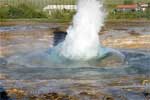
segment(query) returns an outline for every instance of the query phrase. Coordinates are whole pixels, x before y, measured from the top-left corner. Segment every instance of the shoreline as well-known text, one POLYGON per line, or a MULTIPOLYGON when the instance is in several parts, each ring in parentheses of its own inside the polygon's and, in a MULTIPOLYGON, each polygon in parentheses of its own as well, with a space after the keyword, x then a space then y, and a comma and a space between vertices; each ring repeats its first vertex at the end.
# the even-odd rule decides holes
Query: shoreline
MULTIPOLYGON (((10 26, 8 25, 12 26, 10 25, 25 24, 31 24, 46 23, 54 23, 65 24, 69 24, 72 22, 70 21, 64 21, 60 19, 53 19, 55 20, 49 19, 4 19, 0 20, 0 26, 10 26)), ((109 19, 105 21, 106 26, 107 24, 118 23, 129 23, 127 24, 133 23, 139 23, 150 24, 150 20, 146 19, 109 19)), ((134 24, 136 25, 138 24, 134 24)))

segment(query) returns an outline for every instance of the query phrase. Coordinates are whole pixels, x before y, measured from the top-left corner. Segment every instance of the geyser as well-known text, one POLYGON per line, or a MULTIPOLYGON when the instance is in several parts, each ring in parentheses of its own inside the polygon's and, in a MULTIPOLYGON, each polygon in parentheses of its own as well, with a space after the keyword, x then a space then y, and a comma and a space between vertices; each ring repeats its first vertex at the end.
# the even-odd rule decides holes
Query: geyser
POLYGON ((102 53, 99 39, 99 35, 98 34, 100 30, 103 25, 104 19, 104 13, 102 9, 102 5, 99 1, 95 0, 79 0, 77 10, 76 16, 75 14, 73 21, 73 25, 70 26, 67 31, 68 35, 67 34, 65 41, 59 45, 61 45, 61 52, 60 50, 61 55, 70 59, 77 60, 88 60, 96 57, 99 56, 100 53, 102 53))
POLYGON ((73 24, 68 28, 67 32, 68 34, 66 37, 65 41, 59 44, 56 48, 59 48, 60 52, 59 50, 60 55, 72 60, 81 60, 86 61, 92 59, 97 59, 101 58, 110 52, 114 52, 120 55, 120 53, 114 50, 106 49, 108 48, 103 48, 100 43, 99 36, 99 34, 98 34, 101 29, 101 28, 103 25, 104 20, 105 16, 102 3, 98 0, 79 0, 78 3, 77 12, 75 16, 74 15, 73 24))
MULTIPOLYGON (((16 63, 22 65, 37 67, 37 66, 60 67, 58 66, 64 67, 68 66, 75 67, 80 66, 84 66, 86 62, 87 64, 86 68, 89 64, 93 64, 89 66, 100 66, 102 65, 98 63, 102 63, 103 66, 108 66, 106 65, 110 63, 109 62, 120 63, 124 62, 124 56, 118 51, 108 48, 102 47, 100 43, 99 36, 98 32, 102 29, 101 28, 103 25, 105 15, 103 9, 102 3, 100 1, 96 0, 79 0, 77 10, 77 12, 73 19, 73 24, 69 27, 67 31, 67 35, 64 41, 60 43, 52 48, 48 50, 44 51, 31 52, 30 54, 20 55, 15 55, 15 57, 11 57, 8 61, 10 64, 11 62, 16 63)), ((56 42, 63 41, 61 40, 57 41, 54 42, 56 42)), ((112 67, 112 63, 110 64, 112 67)))

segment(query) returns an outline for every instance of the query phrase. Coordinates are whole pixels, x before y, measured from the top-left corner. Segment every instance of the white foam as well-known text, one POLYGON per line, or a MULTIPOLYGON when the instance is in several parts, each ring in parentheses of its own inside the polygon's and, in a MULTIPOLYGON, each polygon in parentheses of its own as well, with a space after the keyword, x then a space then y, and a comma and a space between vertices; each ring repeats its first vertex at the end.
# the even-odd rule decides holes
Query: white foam
POLYGON ((77 8, 77 12, 75 16, 74 17, 73 21, 73 25, 70 26, 67 31, 68 35, 67 34, 65 41, 59 45, 61 45, 61 50, 60 48, 61 55, 62 55, 70 59, 77 60, 88 60, 96 57, 100 55, 101 52, 99 52, 104 50, 101 50, 101 46, 98 33, 103 25, 104 19, 104 15, 105 15, 103 10, 103 6, 101 2, 97 0, 79 0, 77 8))

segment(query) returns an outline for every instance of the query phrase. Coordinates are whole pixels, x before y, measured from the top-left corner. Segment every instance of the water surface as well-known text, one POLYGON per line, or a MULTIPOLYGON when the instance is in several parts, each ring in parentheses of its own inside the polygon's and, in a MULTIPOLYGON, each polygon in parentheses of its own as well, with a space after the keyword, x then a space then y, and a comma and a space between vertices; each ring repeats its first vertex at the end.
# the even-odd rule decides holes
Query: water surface
MULTIPOLYGON (((121 64, 115 64, 117 63, 110 60, 112 59, 107 59, 102 62, 105 64, 96 65, 88 63, 80 62, 62 64, 62 63, 55 64, 43 66, 36 62, 37 66, 36 65, 32 66, 27 66, 30 64, 24 63, 7 63, 8 60, 12 59, 16 56, 21 56, 23 60, 27 55, 34 53, 46 52, 49 48, 53 47, 53 40, 52 27, 48 25, 25 25, 21 26, 22 25, 14 26, 5 26, 0 27, 1 36, 6 37, 2 39, 0 44, 1 46, 0 48, 2 52, 0 60, 0 73, 7 77, 0 81, 0 84, 8 89, 13 87, 16 88, 26 88, 26 90, 31 90, 40 91, 35 93, 61 92, 72 95, 78 95, 82 92, 88 92, 92 94, 104 93, 110 95, 114 96, 115 100, 120 100, 118 96, 120 95, 125 97, 129 100, 144 100, 144 96, 143 93, 147 88, 142 84, 143 80, 150 80, 150 56, 149 52, 142 51, 133 49, 128 49, 118 48, 126 57, 125 63, 121 64), (130 89, 130 91, 127 90, 130 89)), ((149 29, 145 26, 140 28, 138 27, 126 27, 125 26, 126 30, 120 30, 116 28, 112 28, 106 31, 110 34, 116 36, 121 33, 126 34, 131 30, 134 30, 143 34, 149 34, 149 29)))

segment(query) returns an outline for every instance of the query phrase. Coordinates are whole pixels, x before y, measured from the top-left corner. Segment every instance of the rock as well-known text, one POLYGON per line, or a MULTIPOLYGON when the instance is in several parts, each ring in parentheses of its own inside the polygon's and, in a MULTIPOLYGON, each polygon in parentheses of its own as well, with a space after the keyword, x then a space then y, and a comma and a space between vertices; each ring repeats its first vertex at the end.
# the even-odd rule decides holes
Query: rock
POLYGON ((110 96, 106 96, 102 99, 105 100, 116 100, 112 97, 110 96))
POLYGON ((148 100, 150 99, 150 94, 150 93, 146 92, 143 93, 146 98, 149 98, 148 100))
POLYGON ((0 80, 4 80, 8 79, 8 76, 5 74, 0 74, 0 80))
POLYGON ((36 96, 31 96, 30 95, 29 100, 79 100, 75 97, 71 96, 62 94, 54 93, 46 93, 48 94, 43 94, 36 96))
POLYGON ((4 88, 2 87, 0 87, 0 100, 11 100, 9 96, 8 98, 8 95, 4 88))
POLYGON ((141 34, 133 30, 128 33, 131 35, 133 35, 136 36, 141 34))
POLYGON ((3 66, 7 65, 7 60, 3 59, 5 58, 0 58, 0 67, 3 66))
POLYGON ((67 34, 67 32, 61 31, 56 31, 52 32, 54 33, 54 41, 53 45, 55 46, 60 43, 64 41, 67 34))
POLYGON ((141 94, 143 93, 138 93, 134 91, 129 91, 131 92, 127 92, 126 95, 127 100, 145 100, 145 97, 141 94))
POLYGON ((20 89, 14 88, 7 90, 7 94, 8 93, 10 97, 14 98, 16 100, 17 99, 18 100, 22 100, 23 97, 24 99, 27 95, 28 94, 24 91, 20 89))

